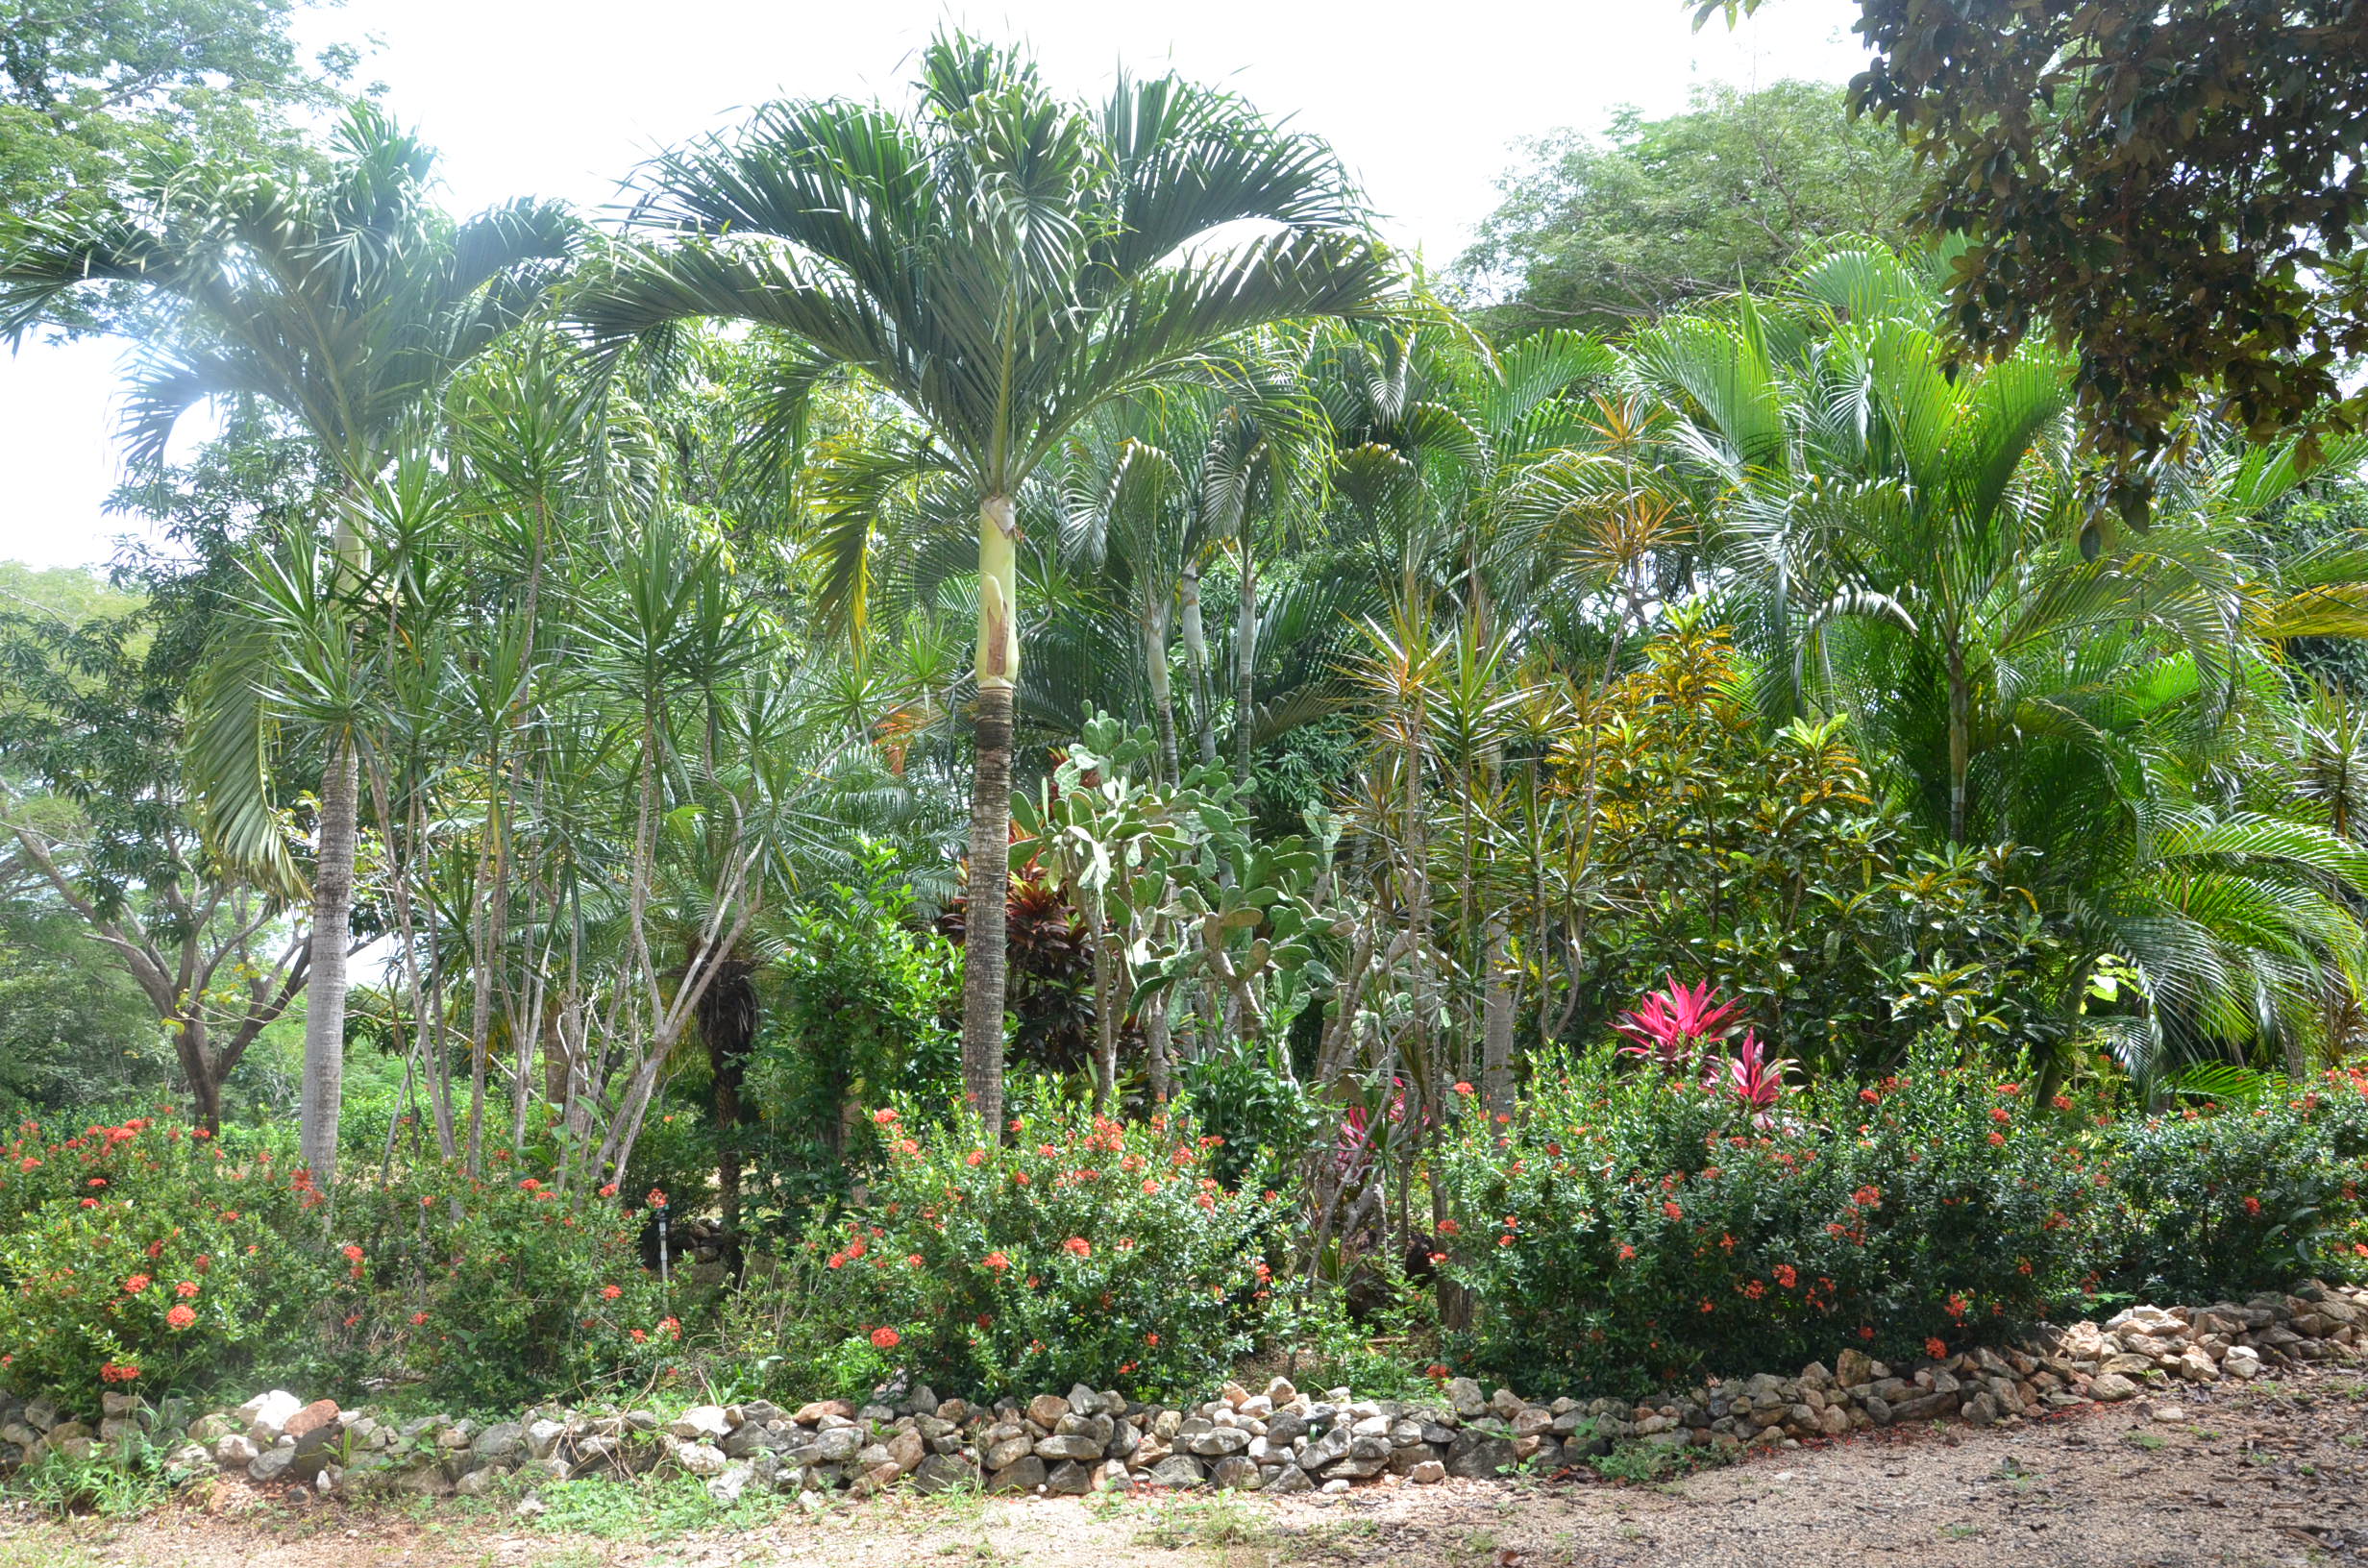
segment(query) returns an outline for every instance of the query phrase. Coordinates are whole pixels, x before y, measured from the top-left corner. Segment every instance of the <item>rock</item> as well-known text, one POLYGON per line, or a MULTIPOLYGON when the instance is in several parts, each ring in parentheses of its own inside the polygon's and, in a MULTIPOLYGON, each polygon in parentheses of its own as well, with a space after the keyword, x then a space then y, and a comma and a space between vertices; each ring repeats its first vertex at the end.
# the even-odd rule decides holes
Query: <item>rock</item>
POLYGON ((1250 1459, 1237 1455, 1220 1458, 1210 1467, 1209 1480, 1215 1487, 1221 1490, 1256 1490, 1262 1483, 1262 1475, 1257 1465, 1250 1459))
POLYGON ((1170 1489, 1193 1488, 1203 1484, 1205 1477, 1200 1461, 1188 1455, 1172 1455, 1151 1467, 1147 1479, 1149 1484, 1170 1489))
POLYGON ((1415 1484, 1435 1484, 1443 1481, 1447 1474, 1446 1466, 1437 1459, 1426 1459, 1418 1463, 1407 1473, 1409 1482, 1415 1484))
POLYGON ((1511 1441, 1473 1431, 1460 1433, 1450 1450, 1444 1467, 1447 1474, 1467 1479, 1494 1479, 1516 1467, 1517 1458, 1511 1441))
POLYGON ((1052 1467, 1043 1483, 1048 1495, 1065 1496, 1082 1496, 1092 1489, 1091 1472, 1082 1465, 1073 1460, 1065 1460, 1052 1467))
POLYGON ((216 1439, 213 1449, 214 1459, 223 1469, 246 1469, 259 1456, 257 1446, 242 1433, 228 1433, 216 1439))
MULTIPOLYGON (((1219 1427, 1196 1434, 1185 1440, 1185 1445, 1194 1455, 1213 1458, 1220 1458, 1240 1454, 1249 1446, 1252 1434, 1240 1429, 1219 1427)), ((1038 1444, 1038 1452, 1044 1452, 1043 1444, 1038 1444)))
POLYGON ((861 1428, 851 1425, 826 1430, 819 1433, 815 1444, 817 1463, 841 1463, 852 1458, 865 1446, 865 1436, 861 1428))
POLYGON ((246 1433, 259 1449, 266 1449, 277 1440, 284 1431, 287 1421, 306 1406, 295 1395, 275 1389, 239 1407, 238 1415, 246 1424, 246 1433))
POLYGON ((975 1466, 949 1455, 933 1454, 924 1458, 913 1474, 913 1483, 916 1489, 924 1493, 933 1494, 978 1486, 980 1474, 975 1466))
POLYGON ((705 1489, 712 1502, 720 1507, 731 1507, 738 1503, 752 1478, 752 1469, 745 1463, 732 1462, 706 1481, 705 1489))
POLYGON ((530 1422, 526 1429, 526 1440, 530 1457, 538 1459, 549 1458, 568 1428, 562 1423, 546 1419, 530 1422))
POLYGON ((1355 1439, 1345 1426, 1337 1425, 1311 1440, 1299 1451, 1298 1459, 1301 1466, 1313 1474, 1347 1457, 1355 1439))
POLYGON ((1443 1392, 1458 1415, 1466 1419, 1472 1419, 1488 1413, 1490 1407, 1476 1383, 1470 1378, 1452 1378, 1445 1384, 1443 1392))
POLYGON ((898 1433, 885 1445, 891 1462, 895 1463, 901 1474, 909 1474, 917 1470, 927 1455, 926 1445, 918 1431, 909 1430, 898 1433))
POLYGON ((1871 1383, 1873 1376, 1871 1360, 1862 1351, 1853 1348, 1840 1351, 1835 1363, 1834 1382, 1846 1388, 1853 1388, 1871 1383))
POLYGON ((476 1498, 485 1496, 500 1481, 506 1472, 493 1468, 473 1470, 460 1478, 456 1487, 457 1494, 464 1497, 476 1498))
POLYGON ((2249 1381, 2259 1375, 2262 1365, 2257 1351, 2248 1346, 2239 1345, 2230 1348, 2218 1368, 2223 1375, 2242 1381, 2249 1381))
MULTIPOLYGON (((1038 1440, 1033 1444, 1033 1454, 1042 1458, 1063 1461, 1097 1459, 1102 1457, 1104 1444, 1089 1436, 1079 1435, 1057 1435, 1038 1440)), ((1246 1447, 1247 1439, 1246 1434, 1240 1435, 1246 1447)))
POLYGON ((289 1471, 297 1457, 292 1444, 273 1447, 258 1455, 248 1467, 248 1474, 254 1482, 267 1484, 278 1481, 289 1471))
POLYGON ((798 1424, 810 1427, 818 1425, 825 1416, 834 1416, 843 1420, 851 1420, 855 1413, 854 1407, 843 1400, 814 1401, 801 1407, 792 1418, 798 1424))
POLYGON ((2219 1366, 2215 1364, 2207 1351, 2199 1347, 2191 1346, 2182 1354, 2172 1368, 2180 1377, 2192 1382, 2216 1382, 2222 1375, 2219 1366))
POLYGON ((732 1426, 722 1408, 710 1405, 694 1407, 666 1426, 666 1432, 686 1442, 719 1441, 730 1432, 732 1426))
POLYGON ((1303 1492, 1313 1492, 1316 1488, 1316 1482, 1306 1472, 1295 1464, 1287 1464, 1267 1478, 1266 1484, 1257 1488, 1270 1497, 1295 1497, 1303 1492))
POLYGON ((525 1428, 516 1422, 498 1422, 488 1426, 477 1434, 469 1445, 469 1451, 476 1463, 513 1466, 527 1452, 525 1428))
POLYGON ((1055 1426, 1061 1416, 1070 1413, 1071 1407, 1068 1401, 1058 1396, 1047 1394, 1037 1396, 1029 1401, 1026 1409, 1027 1416, 1039 1426, 1048 1430, 1055 1426))
POLYGON ((722 1475, 732 1463, 720 1448, 705 1442, 678 1442, 671 1451, 670 1458, 682 1469, 695 1477, 713 1478, 722 1475))
POLYGON ((2090 1398, 2101 1403, 2117 1403, 2134 1397, 2139 1392, 2138 1385, 2120 1373, 2106 1372, 2091 1380, 2087 1391, 2090 1398))
POLYGON ((990 1470, 997 1470, 1016 1462, 1033 1451, 1034 1441, 1024 1431, 994 1441, 984 1448, 982 1455, 983 1463, 990 1470))
POLYGON ((1048 1482, 1048 1471, 1043 1460, 1030 1454, 994 1472, 986 1482, 986 1490, 992 1493, 1014 1492, 1031 1492, 1048 1482))
POLYGON ((333 1400, 322 1399, 305 1406, 286 1418, 282 1430, 284 1435, 296 1438, 299 1455, 315 1453, 342 1435, 342 1428, 338 1425, 339 1408, 333 1400))

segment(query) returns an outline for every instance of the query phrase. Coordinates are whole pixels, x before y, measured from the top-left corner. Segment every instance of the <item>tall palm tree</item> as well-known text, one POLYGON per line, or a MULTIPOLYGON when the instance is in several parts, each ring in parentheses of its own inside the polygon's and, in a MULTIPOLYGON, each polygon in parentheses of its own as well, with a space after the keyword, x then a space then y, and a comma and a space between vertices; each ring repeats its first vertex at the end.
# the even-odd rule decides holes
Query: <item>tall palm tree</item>
POLYGON ((1189 371, 1238 333, 1276 320, 1370 311, 1392 278, 1387 257, 1362 232, 1358 195, 1322 143, 1282 132, 1232 95, 1176 80, 1122 81, 1098 113, 1051 96, 1022 55, 944 34, 925 50, 914 112, 835 99, 772 104, 735 134, 706 138, 658 159, 648 172, 639 214, 675 230, 673 244, 626 247, 574 306, 598 336, 617 340, 690 317, 759 322, 809 346, 777 405, 794 409, 800 381, 826 363, 852 367, 904 407, 929 437, 905 449, 914 462, 953 472, 975 498, 978 559, 975 742, 963 1038, 965 1086, 986 1122, 999 1125, 1013 693, 1020 667, 1017 503, 1022 487, 1079 423, 1104 403, 1189 371), (1224 230, 1246 222, 1266 232, 1232 243, 1224 230))
MULTIPOLYGON (((499 337, 537 300, 573 243, 575 224, 559 207, 520 201, 456 225, 432 200, 432 151, 364 103, 339 126, 324 177, 210 165, 155 171, 109 211, 58 213, 27 221, 0 242, 0 330, 16 338, 86 285, 130 283, 147 288, 167 310, 163 330, 144 347, 134 372, 128 427, 136 460, 158 457, 181 413, 206 400, 251 396, 278 405, 300 423, 321 456, 337 562, 350 567, 355 548, 345 503, 385 469, 403 428, 455 367, 499 337)), ((347 723, 326 732, 313 872, 301 1145, 305 1165, 326 1178, 335 1171, 358 794, 358 755, 347 723)), ((273 864, 291 880, 262 793, 251 786, 261 765, 262 723, 228 722, 202 727, 192 758, 212 837, 233 859, 273 864)), ((228 710, 252 709, 266 668, 229 672, 214 687, 228 710)))

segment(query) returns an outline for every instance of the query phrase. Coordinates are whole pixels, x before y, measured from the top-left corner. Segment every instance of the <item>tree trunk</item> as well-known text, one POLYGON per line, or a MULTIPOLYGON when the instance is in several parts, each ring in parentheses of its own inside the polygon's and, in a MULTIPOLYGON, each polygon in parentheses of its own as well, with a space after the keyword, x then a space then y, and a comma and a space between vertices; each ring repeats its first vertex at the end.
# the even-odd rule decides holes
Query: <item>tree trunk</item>
POLYGON ((1492 1115, 1512 1112, 1516 1075, 1513 1067, 1516 1000, 1507 973, 1510 963, 1509 937, 1503 918, 1494 916, 1487 921, 1484 963, 1481 1086, 1485 1102, 1492 1115))
POLYGON ((1961 649, 1952 643, 1947 655, 1949 689, 1948 698, 1949 839, 1954 845, 1964 843, 1967 812, 1967 775, 1969 765, 1969 722, 1970 698, 1961 649))
POLYGON ((358 808, 358 756, 350 737, 341 737, 333 747, 324 771, 313 895, 300 1120, 300 1160, 321 1187, 328 1188, 335 1177, 341 1107, 343 1037, 348 987, 348 952, 358 808))
POLYGON ((1210 689, 1208 650, 1200 603, 1198 563, 1187 562, 1179 581, 1179 628, 1194 683, 1199 759, 1205 765, 1217 760, 1212 696, 1210 689))
POLYGON ((1246 532, 1240 541, 1241 572, 1235 651, 1235 718, 1236 783, 1247 790, 1253 750, 1255 669, 1258 618, 1257 582, 1251 546, 1246 532))
POLYGON ((1180 782, 1178 743, 1167 643, 1169 608, 1163 603, 1155 614, 1144 622, 1146 672, 1152 698, 1157 726, 1163 782, 1172 785, 1180 782))
POLYGON ((981 503, 975 756, 966 914, 962 1058, 965 1092, 992 1139, 1001 1138, 1013 702, 1020 654, 1017 619, 1016 527, 1012 497, 989 496, 981 503))
POLYGON ((1171 1096, 1170 1065, 1170 1041, 1171 1030, 1168 991, 1163 989, 1153 997, 1150 1007, 1142 1017, 1146 1041, 1147 1073, 1151 1097, 1155 1105, 1164 1105, 1171 1096))

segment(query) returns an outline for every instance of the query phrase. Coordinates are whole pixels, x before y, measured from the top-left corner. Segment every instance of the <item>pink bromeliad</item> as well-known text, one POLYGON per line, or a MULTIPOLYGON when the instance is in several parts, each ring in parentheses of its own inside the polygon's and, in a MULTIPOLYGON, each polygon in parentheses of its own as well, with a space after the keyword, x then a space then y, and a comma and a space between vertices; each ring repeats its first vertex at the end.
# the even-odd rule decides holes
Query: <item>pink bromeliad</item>
POLYGON ((1717 1003, 1714 989, 1708 980, 1691 989, 1678 985, 1672 976, 1665 974, 1665 989, 1647 994, 1638 1009, 1624 1015, 1615 1031, 1635 1043, 1621 1048, 1620 1054, 1646 1057, 1670 1072, 1689 1069, 1704 1041, 1721 1036, 1740 1006, 1737 1002, 1717 1003))

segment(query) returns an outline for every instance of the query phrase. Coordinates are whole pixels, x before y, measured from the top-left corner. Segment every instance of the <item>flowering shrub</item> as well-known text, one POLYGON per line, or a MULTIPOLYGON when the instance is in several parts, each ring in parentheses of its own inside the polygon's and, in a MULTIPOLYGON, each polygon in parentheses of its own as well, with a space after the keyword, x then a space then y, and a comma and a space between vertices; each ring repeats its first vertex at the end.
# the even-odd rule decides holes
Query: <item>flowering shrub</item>
POLYGON ((28 1121, 0 1154, 0 1197, 15 1217, 0 1246, 0 1378, 23 1395, 45 1394, 70 1409, 92 1410, 106 1385, 132 1385, 141 1392, 210 1383, 284 1353, 301 1335, 308 1307, 331 1287, 322 1262, 290 1240, 323 1201, 308 1178, 271 1145, 239 1152, 178 1122, 136 1118, 62 1136, 28 1121))
POLYGON ((682 1331, 639 1260, 634 1229, 621 1215, 617 1191, 559 1194, 539 1178, 506 1173, 509 1161, 497 1152, 493 1176, 480 1180, 430 1165, 384 1187, 353 1185, 340 1194, 340 1228, 351 1236, 333 1255, 337 1281, 328 1299, 331 1340, 356 1366, 393 1361, 424 1376, 428 1393, 459 1404, 508 1405, 642 1365, 673 1349, 682 1331))
POLYGON ((2368 1082, 2330 1072, 2324 1086, 2264 1095, 2255 1104, 2199 1108, 2130 1119, 2114 1128, 2111 1140, 2118 1215, 2111 1238, 2119 1243, 2108 1272, 2122 1288, 2153 1299, 2196 1300, 2288 1286, 2302 1275, 2363 1272, 2360 1189, 2368 1179, 2368 1082))
POLYGON ((815 1225, 792 1261, 794 1285, 808 1301, 803 1335, 822 1345, 859 1338, 940 1390, 990 1395, 1086 1384, 1153 1392, 1196 1389, 1222 1374, 1246 1348, 1268 1293, 1268 1272, 1254 1242, 1282 1201, 1275 1193, 1227 1188, 1214 1173, 1215 1145, 1181 1117, 1129 1124, 1092 1115, 1074 1103, 1044 1102, 1014 1115, 1003 1147, 992 1146, 974 1119, 922 1128, 908 1107, 874 1113, 886 1151, 865 1206, 815 1225))
POLYGON ((1725 1071, 1704 1079, 1621 1070, 1610 1053, 1543 1064, 1509 1125, 1472 1116, 1459 1125, 1443 1172, 1456 1210, 1444 1241, 1450 1274, 1473 1292, 1480 1310, 1459 1351, 1462 1361, 1529 1388, 1549 1381, 1636 1391, 1698 1374, 1796 1366, 1848 1345, 1905 1359, 1936 1338, 1952 1347, 2022 1329, 2082 1291, 2095 1157, 2080 1143, 2078 1117, 2030 1104, 2019 1084, 1949 1064, 1920 1049, 1903 1071, 1876 1085, 1742 1095, 1725 1071))

